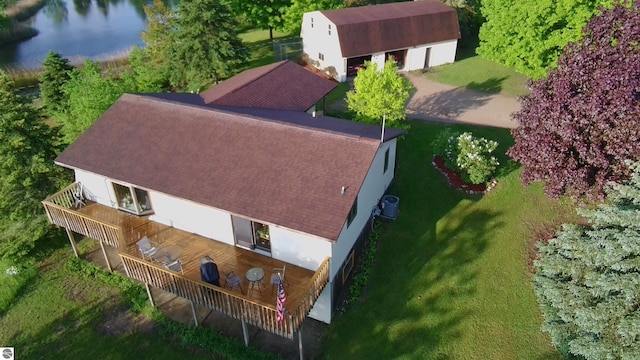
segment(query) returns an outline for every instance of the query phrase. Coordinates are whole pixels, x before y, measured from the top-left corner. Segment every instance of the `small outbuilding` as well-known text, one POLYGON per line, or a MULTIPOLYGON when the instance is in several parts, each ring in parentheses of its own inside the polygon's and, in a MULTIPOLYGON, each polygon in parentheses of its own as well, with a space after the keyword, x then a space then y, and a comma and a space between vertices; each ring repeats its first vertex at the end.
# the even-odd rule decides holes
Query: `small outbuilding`
POLYGON ((406 71, 417 70, 454 62, 460 31, 456 10, 437 0, 423 0, 333 10, 308 12, 303 15, 301 34, 304 51, 314 66, 329 72, 339 81, 345 81, 348 76, 355 75, 357 71, 367 60, 376 63, 381 69, 387 59, 392 58, 397 61, 399 69, 406 71))

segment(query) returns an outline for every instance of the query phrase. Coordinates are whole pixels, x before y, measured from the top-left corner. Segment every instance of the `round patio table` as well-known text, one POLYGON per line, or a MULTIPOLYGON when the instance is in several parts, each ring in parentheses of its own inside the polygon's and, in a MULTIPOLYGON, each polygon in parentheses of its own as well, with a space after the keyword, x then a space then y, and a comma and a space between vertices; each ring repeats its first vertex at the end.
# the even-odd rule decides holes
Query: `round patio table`
POLYGON ((257 267, 247 270, 246 277, 249 282, 249 288, 247 293, 249 294, 252 290, 257 289, 262 295, 261 288, 261 281, 264 277, 265 274, 264 269, 257 267))

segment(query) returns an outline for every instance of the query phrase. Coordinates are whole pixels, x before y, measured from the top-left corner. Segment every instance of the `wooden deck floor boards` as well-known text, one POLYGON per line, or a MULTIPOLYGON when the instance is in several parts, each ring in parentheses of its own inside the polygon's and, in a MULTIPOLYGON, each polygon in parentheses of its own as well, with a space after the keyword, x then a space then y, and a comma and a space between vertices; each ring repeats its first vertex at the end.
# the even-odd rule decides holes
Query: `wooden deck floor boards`
POLYGON ((142 237, 147 236, 152 241, 159 245, 159 255, 169 255, 174 258, 179 257, 183 265, 184 276, 192 280, 200 280, 200 259, 205 256, 210 256, 217 264, 222 277, 221 286, 225 284, 223 273, 233 270, 242 280, 242 290, 236 287, 233 291, 239 293, 252 300, 274 308, 276 304, 277 287, 272 289, 270 279, 274 268, 281 268, 286 265, 285 277, 287 281, 285 285, 288 308, 296 308, 307 292, 309 282, 314 275, 313 271, 244 249, 200 236, 149 220, 147 216, 137 216, 94 203, 89 203, 79 211, 101 221, 120 227, 128 245, 126 249, 118 250, 142 259, 135 243, 142 237), (248 295, 249 283, 245 275, 248 270, 254 267, 259 267, 265 270, 265 275, 261 282, 261 291, 253 291, 248 295))

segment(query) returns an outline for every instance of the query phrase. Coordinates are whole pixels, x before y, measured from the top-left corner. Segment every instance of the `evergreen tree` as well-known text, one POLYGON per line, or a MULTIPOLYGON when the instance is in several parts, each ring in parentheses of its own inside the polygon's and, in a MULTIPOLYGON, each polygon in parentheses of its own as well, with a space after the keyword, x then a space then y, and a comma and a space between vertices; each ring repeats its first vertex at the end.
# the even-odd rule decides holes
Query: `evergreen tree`
POLYGON ((604 185, 609 181, 622 182, 630 174, 624 160, 640 161, 640 103, 639 99, 640 79, 640 1, 636 0, 632 5, 619 5, 593 18, 584 30, 585 37, 579 42, 567 46, 558 64, 558 68, 552 71, 547 78, 531 84, 531 94, 522 98, 520 110, 513 115, 519 126, 511 132, 516 144, 508 150, 508 155, 523 165, 522 181, 526 184, 536 181, 544 181, 546 195, 553 197, 568 196, 602 198, 604 185))
POLYGON ((356 113, 355 120, 373 124, 381 124, 384 116, 386 120, 386 125, 390 127, 401 127, 406 117, 405 108, 412 87, 409 81, 398 73, 397 67, 394 61, 387 61, 382 70, 378 72, 377 63, 365 62, 364 68, 359 70, 354 81, 354 90, 347 93, 347 103, 349 110, 356 113))
POLYGON ((170 79, 173 86, 179 88, 188 86, 192 91, 197 90, 211 82, 217 82, 235 74, 241 65, 245 64, 249 56, 249 52, 238 36, 237 29, 239 25, 235 17, 230 11, 229 7, 218 0, 194 0, 182 2, 178 10, 178 14, 175 22, 176 28, 171 31, 170 37, 172 41, 171 52, 171 61, 172 71, 170 79))
POLYGON ((63 85, 70 79, 70 73, 73 69, 68 59, 64 58, 58 53, 49 51, 43 63, 43 71, 40 76, 39 81, 39 86, 42 100, 49 114, 52 114, 66 110, 66 106, 67 98, 62 89, 63 85))
POLYGON ((631 167, 633 171, 631 179, 625 184, 613 184, 608 191, 607 202, 593 210, 578 210, 589 222, 589 226, 575 225, 563 225, 556 238, 540 246, 534 281, 534 285, 545 319, 543 330, 549 333, 555 346, 562 352, 582 356, 587 359, 640 359, 640 269, 640 164, 631 167))
POLYGON ((21 97, 14 92, 13 83, 5 73, 0 71, 0 257, 10 258, 15 260, 28 254, 34 249, 37 241, 46 237, 50 230, 41 202, 47 196, 55 192, 66 179, 61 168, 54 165, 53 161, 61 149, 60 135, 56 128, 52 128, 43 123, 41 114, 31 104, 30 100, 21 97))
POLYGON ((135 80, 141 92, 160 92, 169 88, 169 81, 171 70, 170 58, 171 42, 170 32, 174 29, 176 15, 174 11, 161 0, 154 0, 152 5, 143 6, 146 17, 146 29, 141 32, 141 38, 145 42, 145 46, 141 48, 135 48, 130 55, 130 63, 135 80))

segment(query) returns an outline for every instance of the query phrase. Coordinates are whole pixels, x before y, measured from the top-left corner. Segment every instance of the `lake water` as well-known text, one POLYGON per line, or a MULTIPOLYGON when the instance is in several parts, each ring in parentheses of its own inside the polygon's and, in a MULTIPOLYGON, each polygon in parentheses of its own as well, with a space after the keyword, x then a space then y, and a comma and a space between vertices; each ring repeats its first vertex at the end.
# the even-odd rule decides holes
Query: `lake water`
POLYGON ((145 16, 143 6, 153 1, 137 0, 48 0, 48 3, 32 18, 25 23, 39 30, 38 36, 24 42, 0 47, 0 65, 14 64, 23 67, 31 68, 40 66, 48 51, 52 50, 75 62, 84 57, 101 60, 124 54, 134 46, 143 44, 140 38, 140 33, 145 27, 145 16))

